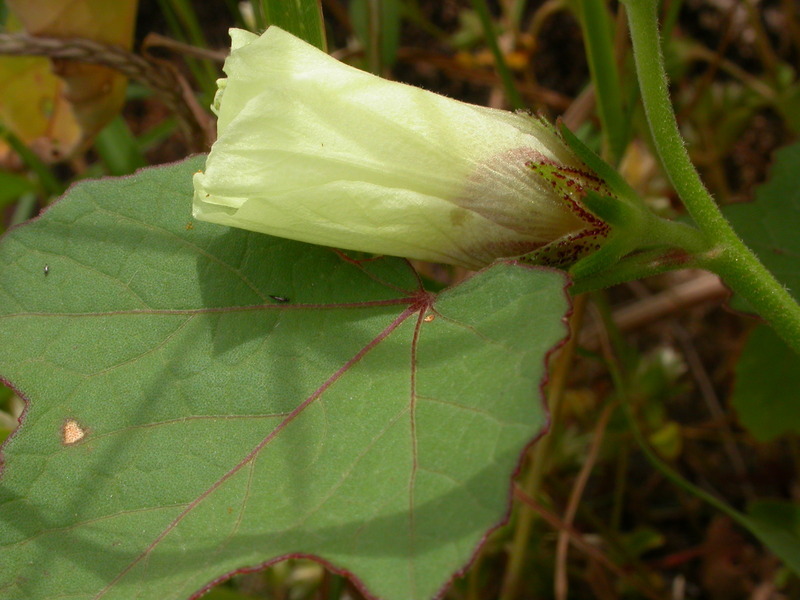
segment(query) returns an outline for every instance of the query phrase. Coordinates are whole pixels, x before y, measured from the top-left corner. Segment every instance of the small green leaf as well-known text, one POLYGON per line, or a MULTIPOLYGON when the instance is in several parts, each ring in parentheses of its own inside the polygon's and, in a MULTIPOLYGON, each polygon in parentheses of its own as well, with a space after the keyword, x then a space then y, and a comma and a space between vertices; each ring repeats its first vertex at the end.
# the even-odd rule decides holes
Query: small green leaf
POLYGON ((4 444, 0 485, 0 598, 185 599, 238 570, 256 568, 291 555, 313 556, 352 578, 369 595, 391 600, 425 600, 436 595, 466 565, 488 532, 507 516, 511 479, 525 447, 543 431, 547 418, 538 390, 545 375, 545 356, 565 335, 564 315, 568 309, 563 273, 502 262, 437 295, 424 291, 408 262, 400 259, 357 260, 328 249, 190 220, 191 174, 203 164, 198 158, 126 177, 79 184, 34 221, 7 234, 0 245, 0 374, 29 402, 20 429, 4 444))
POLYGON ((800 506, 786 502, 776 501, 759 501, 749 504, 746 516, 743 517, 749 525, 748 529, 761 540, 764 544, 796 574, 800 575, 800 506))
MULTIPOLYGON (((744 241, 770 270, 796 297, 800 299, 800 234, 800 187, 797 175, 800 170, 800 142, 778 150, 769 181, 757 188, 754 202, 733 204, 724 207, 724 213, 744 241)), ((746 311, 747 307, 741 299, 734 298, 732 305, 738 309, 746 311)))
POLYGON ((620 541, 625 551, 626 556, 631 557, 639 557, 649 551, 662 547, 665 542, 665 536, 657 530, 651 527, 640 527, 632 531, 624 533, 620 536, 620 541))
POLYGON ((614 193, 621 199, 640 210, 644 210, 641 201, 636 193, 619 172, 597 155, 560 121, 557 128, 564 139, 570 147, 587 166, 597 174, 614 193))
POLYGON ((787 433, 800 433, 800 358, 769 326, 759 325, 750 334, 736 366, 736 380, 732 398, 732 402, 741 423, 758 441, 767 442, 787 433))

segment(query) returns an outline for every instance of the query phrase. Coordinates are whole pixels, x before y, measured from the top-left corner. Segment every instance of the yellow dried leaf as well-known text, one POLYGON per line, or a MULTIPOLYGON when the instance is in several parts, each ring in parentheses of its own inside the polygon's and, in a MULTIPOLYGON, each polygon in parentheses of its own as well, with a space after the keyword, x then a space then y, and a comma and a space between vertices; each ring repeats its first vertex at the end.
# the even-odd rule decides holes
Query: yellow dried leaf
MULTIPOLYGON (((27 32, 33 35, 67 38, 75 37, 84 38, 129 49, 131 45, 137 5, 137 0, 118 0, 114 2, 103 0, 9 0, 8 5, 27 32)), ((107 124, 121 109, 124 99, 126 78, 110 68, 67 60, 53 60, 54 72, 61 77, 65 84, 63 95, 71 103, 75 117, 81 128, 83 140, 89 140, 107 124)))
MULTIPOLYGON (((70 154, 80 141, 81 132, 71 108, 63 95, 64 83, 52 74, 49 60, 39 57, 0 57, 0 121, 24 143, 34 150, 44 161, 51 162, 70 154)), ((0 162, 7 162, 8 146, 0 146, 0 162)))

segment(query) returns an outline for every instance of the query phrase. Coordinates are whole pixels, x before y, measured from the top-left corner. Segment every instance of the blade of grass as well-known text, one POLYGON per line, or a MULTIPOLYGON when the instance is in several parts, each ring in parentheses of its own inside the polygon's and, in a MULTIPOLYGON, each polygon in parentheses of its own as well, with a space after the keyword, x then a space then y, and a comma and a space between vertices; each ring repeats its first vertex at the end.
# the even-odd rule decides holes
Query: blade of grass
POLYGON ((669 2, 665 3, 662 29, 662 40, 670 39, 670 38, 675 27, 683 4, 683 0, 672 0, 669 2))
POLYGON ((275 25, 289 32, 322 50, 327 52, 327 47, 321 3, 320 0, 250 0, 256 15, 262 14, 264 21, 264 26, 275 25))
POLYGON ((800 545, 796 539, 789 536, 784 532, 765 528, 762 523, 746 514, 740 512, 721 500, 690 482, 679 473, 660 459, 649 446, 637 424, 629 402, 625 404, 625 413, 635 440, 648 461, 655 468, 674 484, 707 503, 730 518, 757 538, 779 558, 783 561, 786 566, 796 574, 800 575, 800 545))
POLYGON ((258 0, 250 0, 250 6, 252 10, 252 17, 257 31, 261 31, 265 30, 268 24, 267 23, 266 16, 264 10, 264 3, 258 0))
POLYGON ((379 76, 382 70, 379 43, 381 25, 380 14, 380 8, 374 0, 353 0, 349 5, 349 18, 355 32, 364 50, 365 64, 368 71, 379 76))
POLYGON ((118 115, 99 133, 95 141, 95 147, 103 162, 111 175, 117 176, 129 174, 146 165, 146 161, 140 150, 139 144, 122 118, 118 115))
POLYGON ((604 408, 597 422, 586 457, 569 497, 568 503, 564 513, 563 520, 565 527, 559 531, 555 561, 556 562, 554 592, 557 600, 567 600, 568 594, 567 557, 570 537, 568 529, 572 529, 579 505, 593 468, 597 460, 609 421, 614 411, 617 407, 617 403, 609 403, 604 408))
POLYGON ((620 91, 621 85, 614 53, 614 45, 612 33, 612 22, 605 3, 594 0, 578 0, 577 5, 586 48, 586 53, 592 79, 596 92, 596 100, 604 137, 604 155, 610 164, 616 164, 621 158, 627 143, 629 129, 626 124, 620 91))
POLYGON ((587 542, 584 536, 573 527, 565 522, 555 514, 533 499, 517 486, 513 489, 515 497, 532 509, 556 530, 568 537, 570 543, 613 573, 621 580, 630 581, 642 595, 653 600, 659 600, 663 599, 663 594, 652 588, 651 582, 647 580, 647 577, 628 568, 622 568, 608 557, 604 552, 591 543, 587 542))
POLYGON ((439 41, 445 43, 449 38, 449 34, 425 16, 421 8, 418 0, 405 0, 400 6, 403 18, 413 23, 421 29, 433 36, 439 41))
POLYGON ((241 12, 239 2, 236 0, 223 0, 228 8, 230 14, 234 20, 234 25, 239 28, 245 28, 245 21, 241 12))
POLYGON ((141 134, 136 138, 140 153, 144 153, 161 143, 173 134, 177 130, 178 124, 177 120, 173 117, 169 117, 141 134))
POLYGON ((486 0, 471 0, 471 3, 480 20, 483 27, 487 42, 495 60, 495 66, 503 84, 503 87, 508 101, 512 108, 517 109, 525 108, 525 104, 519 92, 516 87, 512 73, 498 44, 497 37, 493 21, 486 0))
MULTIPOLYGON (((188 0, 157 0, 173 36, 182 41, 201 48, 207 48, 208 45, 193 8, 188 0)), ((186 63, 204 94, 204 104, 210 103, 216 92, 216 81, 218 77, 217 67, 208 60, 201 60, 189 56, 185 57, 186 63)))
POLYGON ((0 138, 4 139, 20 157, 24 163, 37 177, 41 186, 45 191, 48 196, 60 196, 63 192, 65 187, 53 174, 48 166, 34 153, 14 135, 4 127, 0 126, 0 138))
POLYGON ((399 43, 401 20, 401 8, 398 0, 355 0, 349 4, 350 20, 366 51, 367 61, 370 72, 381 75, 386 68, 392 66, 396 60, 399 43))

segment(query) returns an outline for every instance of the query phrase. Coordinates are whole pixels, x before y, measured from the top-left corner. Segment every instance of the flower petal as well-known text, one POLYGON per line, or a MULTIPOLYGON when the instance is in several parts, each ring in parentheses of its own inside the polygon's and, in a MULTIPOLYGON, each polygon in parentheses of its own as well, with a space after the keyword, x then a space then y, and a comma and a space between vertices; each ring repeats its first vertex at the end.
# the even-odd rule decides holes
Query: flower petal
POLYGON ((219 137, 208 158, 205 172, 195 175, 195 214, 196 218, 318 244, 479 267, 499 257, 525 254, 590 225, 531 165, 544 163, 562 166, 570 171, 584 168, 551 127, 530 116, 470 105, 403 84, 390 82, 347 66, 274 26, 260 37, 233 29, 233 46, 215 104, 219 119, 219 137))

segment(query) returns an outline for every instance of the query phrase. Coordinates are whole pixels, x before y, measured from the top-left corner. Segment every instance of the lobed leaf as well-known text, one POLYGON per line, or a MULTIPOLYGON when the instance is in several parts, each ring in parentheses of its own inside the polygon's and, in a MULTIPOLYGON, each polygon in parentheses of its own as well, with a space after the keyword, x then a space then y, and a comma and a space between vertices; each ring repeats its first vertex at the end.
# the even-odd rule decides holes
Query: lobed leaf
POLYGON ((4 445, 0 484, 0 597, 20 599, 194 598, 223 578, 291 556, 312 556, 353 579, 369 596, 400 600, 432 598, 441 592, 455 573, 465 567, 489 530, 506 518, 511 479, 524 448, 542 432, 548 419, 536 392, 544 379, 546 354, 565 336, 563 317, 568 308, 564 274, 502 262, 437 295, 424 291, 407 261, 396 259, 357 260, 332 250, 190 220, 191 175, 203 162, 198 158, 128 177, 79 184, 36 220, 7 234, 0 245, 0 373, 28 402, 20 428, 4 445))

